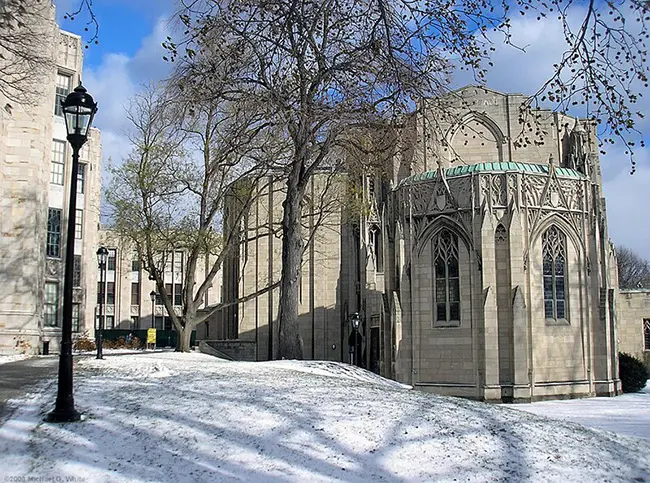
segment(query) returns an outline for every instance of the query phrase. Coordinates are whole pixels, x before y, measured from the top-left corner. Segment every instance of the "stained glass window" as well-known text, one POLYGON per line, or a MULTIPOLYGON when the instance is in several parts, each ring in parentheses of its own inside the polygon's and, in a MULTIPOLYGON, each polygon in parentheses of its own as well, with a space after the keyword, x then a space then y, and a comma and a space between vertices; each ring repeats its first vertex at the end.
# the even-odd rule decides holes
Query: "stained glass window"
POLYGON ((544 307, 545 317, 551 319, 567 319, 566 306, 566 237, 554 224, 542 236, 543 289, 544 293, 544 307))
POLYGON ((459 276, 458 245, 458 240, 456 236, 447 230, 442 230, 434 240, 432 247, 434 290, 434 321, 438 323, 460 323, 460 299, 459 276))

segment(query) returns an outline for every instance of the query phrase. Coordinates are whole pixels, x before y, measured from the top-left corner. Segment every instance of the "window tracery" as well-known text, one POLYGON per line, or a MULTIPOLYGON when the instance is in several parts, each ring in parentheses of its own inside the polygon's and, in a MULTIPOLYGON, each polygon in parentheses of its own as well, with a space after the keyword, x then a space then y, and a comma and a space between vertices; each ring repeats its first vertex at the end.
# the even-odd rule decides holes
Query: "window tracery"
POLYGON ((566 236, 554 224, 550 228, 543 233, 542 240, 543 278, 544 290, 544 306, 545 318, 550 319, 567 319, 566 302, 566 236))
POLYGON ((434 325, 447 325, 451 324, 458 325, 460 321, 460 297, 459 274, 458 237, 446 229, 437 235, 432 244, 432 248, 434 296, 434 325))

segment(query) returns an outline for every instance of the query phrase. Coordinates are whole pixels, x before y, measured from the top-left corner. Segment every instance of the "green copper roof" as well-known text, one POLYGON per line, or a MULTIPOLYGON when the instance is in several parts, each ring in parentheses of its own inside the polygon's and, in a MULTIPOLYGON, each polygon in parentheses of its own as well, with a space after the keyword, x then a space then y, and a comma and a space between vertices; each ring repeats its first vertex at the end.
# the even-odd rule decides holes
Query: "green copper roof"
MULTIPOLYGON (((528 163, 506 162, 487 162, 468 165, 463 165, 445 169, 445 174, 446 178, 481 172, 516 172, 540 174, 548 174, 549 169, 548 165, 528 163)), ((400 182, 400 186, 428 180, 435 179, 437 175, 437 171, 429 171, 408 177, 400 182)), ((556 167, 557 175, 561 177, 576 178, 580 179, 585 178, 584 174, 572 169, 566 168, 556 167)))

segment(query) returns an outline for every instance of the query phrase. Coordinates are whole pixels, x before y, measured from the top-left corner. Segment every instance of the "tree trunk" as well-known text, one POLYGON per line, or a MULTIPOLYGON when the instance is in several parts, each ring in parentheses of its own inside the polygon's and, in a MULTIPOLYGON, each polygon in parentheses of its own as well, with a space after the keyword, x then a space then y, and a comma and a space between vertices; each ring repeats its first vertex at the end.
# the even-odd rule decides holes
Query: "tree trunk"
POLYGON ((182 352, 190 352, 191 348, 190 344, 191 340, 192 330, 187 324, 178 335, 177 349, 175 350, 182 352))
POLYGON ((301 207, 304 194, 304 183, 300 182, 301 170, 299 166, 295 166, 291 173, 287 182, 287 196, 283 204, 282 249, 282 264, 278 320, 279 330, 279 344, 278 357, 282 359, 303 359, 303 340, 300 334, 298 316, 299 290, 299 276, 302 258, 304 240, 303 240, 301 220, 301 207))

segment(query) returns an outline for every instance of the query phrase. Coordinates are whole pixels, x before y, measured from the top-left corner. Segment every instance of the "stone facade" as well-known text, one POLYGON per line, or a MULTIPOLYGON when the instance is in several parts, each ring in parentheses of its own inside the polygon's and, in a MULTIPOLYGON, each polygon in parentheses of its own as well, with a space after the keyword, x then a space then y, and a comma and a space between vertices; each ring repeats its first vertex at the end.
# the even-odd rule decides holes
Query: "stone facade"
POLYGON ((650 370, 650 289, 621 289, 616 301, 617 333, 619 348, 620 352, 625 352, 645 361, 646 365, 650 370))
MULTIPOLYGON (((159 297, 151 301, 150 293, 156 291, 155 281, 149 280, 148 273, 143 270, 134 246, 126 240, 110 230, 102 229, 99 233, 99 241, 97 246, 102 245, 108 249, 109 255, 104 282, 105 284, 103 306, 105 328, 131 330, 153 328, 161 330, 172 330, 172 323, 167 311, 159 297)), ((182 306, 179 296, 184 285, 187 258, 184 251, 178 250, 169 253, 159 267, 163 274, 168 293, 174 302, 176 313, 181 314, 182 306)), ((221 272, 214 277, 213 288, 208 289, 203 307, 218 304, 221 299, 221 272)), ((201 257, 198 262, 196 278, 197 286, 202 283, 211 267, 212 257, 201 257)), ((96 270, 93 282, 95 294, 103 292, 99 289, 101 281, 99 270, 96 270)), ((210 338, 210 333, 202 323, 197 329, 200 339, 210 338)), ((99 315, 99 299, 95 298, 93 307, 96 319, 99 315)), ((93 265, 97 266, 96 258, 93 265)))
MULTIPOLYGON (((302 270, 300 319, 306 357, 350 361, 351 314, 360 312, 363 366, 423 390, 484 400, 520 401, 619 393, 616 312, 618 298, 615 256, 608 235, 594 125, 586 121, 544 110, 528 111, 519 109, 526 97, 470 86, 442 98, 426 100, 404 130, 395 136, 393 156, 379 174, 364 173, 352 180, 361 194, 363 208, 349 217, 348 197, 340 196, 339 208, 330 211, 330 220, 308 244, 302 270)), ((224 301, 236 300, 278 280, 281 256, 280 227, 284 184, 275 179, 247 217, 249 238, 255 239, 230 261, 224 273, 224 301)), ((226 318, 239 339, 257 341, 257 361, 275 357, 277 289, 235 306, 226 318)), ((340 174, 339 186, 350 181, 350 174, 340 174)), ((313 181, 317 187, 326 174, 318 174, 313 181)))
MULTIPOLYGON (((357 251, 345 251, 345 247, 353 245, 348 228, 342 222, 342 205, 336 201, 344 188, 337 176, 331 173, 322 173, 314 177, 307 190, 310 200, 304 216, 304 233, 315 233, 306 249, 300 278, 299 307, 300 328, 307 356, 313 359, 340 360, 347 356, 347 344, 341 322, 346 319, 345 310, 350 307, 349 294, 355 288, 348 283, 356 261, 357 251)), ((258 181, 256 200, 244 222, 245 236, 252 241, 224 263, 223 301, 227 302, 258 292, 279 281, 281 270, 281 240, 282 202, 285 196, 285 184, 273 177, 258 181)), ((244 303, 234 305, 225 310, 221 323, 226 325, 225 338, 256 342, 256 360, 274 359, 277 355, 279 327, 275 321, 278 309, 279 289, 275 288, 244 303)))
MULTIPOLYGON (((81 39, 75 35, 59 30, 54 19, 54 7, 44 1, 42 35, 49 39, 45 44, 51 47, 52 64, 38 84, 43 88, 37 101, 28 105, 22 105, 0 96, 0 276, 5 290, 0 305, 0 353, 37 353, 58 351, 61 331, 64 259, 71 166, 71 148, 67 142, 64 120, 57 109, 58 101, 77 85, 81 76, 83 56, 81 39)), ((77 208, 78 237, 74 240, 77 271, 74 294, 75 330, 83 331, 88 324, 92 327, 93 291, 91 282, 95 277, 95 252, 99 214, 99 196, 101 184, 101 143, 99 130, 91 129, 88 141, 80 153, 80 162, 84 165, 83 190, 78 189, 77 208)))

